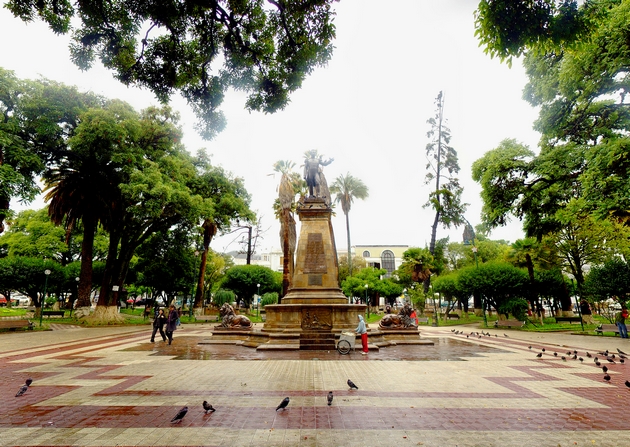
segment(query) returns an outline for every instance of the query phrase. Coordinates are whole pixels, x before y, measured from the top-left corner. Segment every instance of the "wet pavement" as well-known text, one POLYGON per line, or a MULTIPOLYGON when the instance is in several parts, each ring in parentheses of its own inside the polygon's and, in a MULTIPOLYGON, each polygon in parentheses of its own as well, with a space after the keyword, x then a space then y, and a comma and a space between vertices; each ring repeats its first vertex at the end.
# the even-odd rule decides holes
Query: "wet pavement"
POLYGON ((403 445, 448 446, 618 446, 630 444, 630 424, 626 416, 630 391, 624 382, 630 378, 629 366, 617 356, 608 363, 598 351, 630 351, 630 341, 615 338, 489 330, 492 336, 454 334, 447 328, 422 328, 423 336, 432 337, 435 346, 401 345, 383 348, 364 357, 357 352, 345 356, 333 351, 259 351, 237 345, 199 344, 210 336, 211 325, 187 325, 176 332, 172 346, 162 342, 149 343, 150 328, 121 327, 0 334, 0 373, 4 379, 1 391, 0 445, 173 446, 397 446, 403 445), (605 362, 611 381, 606 382, 602 371, 585 352, 605 362), (171 419, 185 405, 190 410, 180 423, 172 424, 171 419), (14 395, 29 376, 34 382, 22 397, 14 395), (217 410, 207 415, 200 406, 205 399, 217 410), (283 397, 291 397, 288 409, 275 411, 283 397), (350 377, 360 389, 349 390, 346 382, 350 377), (329 407, 325 398, 330 390, 335 396, 329 407), (583 360, 571 359, 574 349, 583 360))

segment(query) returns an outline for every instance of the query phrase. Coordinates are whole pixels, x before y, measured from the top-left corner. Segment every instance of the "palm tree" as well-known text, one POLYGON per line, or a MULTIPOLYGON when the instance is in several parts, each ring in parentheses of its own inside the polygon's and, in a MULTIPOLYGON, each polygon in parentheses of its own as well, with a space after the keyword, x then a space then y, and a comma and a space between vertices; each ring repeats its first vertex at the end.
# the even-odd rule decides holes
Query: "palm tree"
POLYGON ((352 276, 352 268, 351 245, 350 237, 349 214, 352 203, 355 198, 363 200, 369 196, 368 187, 359 179, 347 173, 345 176, 341 175, 335 179, 330 188, 331 193, 336 194, 335 199, 336 202, 341 203, 341 206, 346 218, 348 253, 348 258, 349 276, 352 276))
POLYGON ((283 253, 283 285, 282 296, 286 295, 291 281, 294 265, 294 254, 296 246, 297 237, 296 230, 296 224, 293 213, 293 209, 295 204, 295 196, 302 185, 298 175, 292 171, 296 163, 286 160, 280 160, 273 165, 274 171, 282 174, 278 190, 279 194, 278 200, 275 206, 276 215, 280 221, 281 226, 280 235, 283 253))

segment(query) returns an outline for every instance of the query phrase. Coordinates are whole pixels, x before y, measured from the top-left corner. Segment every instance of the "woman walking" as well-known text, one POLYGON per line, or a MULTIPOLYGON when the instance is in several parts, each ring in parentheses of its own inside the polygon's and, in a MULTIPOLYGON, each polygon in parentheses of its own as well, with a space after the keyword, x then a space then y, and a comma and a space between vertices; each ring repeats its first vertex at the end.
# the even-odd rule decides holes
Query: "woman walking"
POLYGON ((174 305, 171 304, 169 307, 169 312, 166 325, 166 335, 169 341, 168 344, 171 345, 173 338, 173 333, 177 327, 177 321, 179 318, 179 314, 174 305))
POLYGON ((167 318, 162 307, 161 307, 155 315, 153 323, 153 329, 151 337, 150 342, 153 343, 157 332, 159 330, 161 336, 164 342, 166 338, 163 328, 167 321, 167 318))
POLYGON ((368 347, 368 339, 366 325, 364 319, 362 315, 358 315, 359 323, 355 331, 359 335, 361 336, 362 346, 362 350, 361 355, 367 355, 369 350, 368 347))

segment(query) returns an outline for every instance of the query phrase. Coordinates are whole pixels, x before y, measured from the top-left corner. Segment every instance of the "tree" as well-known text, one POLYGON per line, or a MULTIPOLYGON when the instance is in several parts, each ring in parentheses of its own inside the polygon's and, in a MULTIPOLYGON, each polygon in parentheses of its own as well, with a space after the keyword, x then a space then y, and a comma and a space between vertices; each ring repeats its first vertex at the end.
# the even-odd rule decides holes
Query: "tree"
MULTIPOLYGON (((388 273, 386 269, 365 268, 359 271, 353 276, 349 276, 341 283, 341 287, 344 294, 349 297, 357 297, 363 300, 367 297, 368 301, 365 303, 370 306, 374 306, 374 301, 378 293, 386 288, 388 286, 382 286, 382 277, 388 273)), ((398 286, 400 287, 398 295, 402 292, 402 286, 398 286)))
POLYGON ((78 116, 89 107, 99 104, 100 99, 92 94, 81 94, 73 87, 69 87, 44 79, 33 81, 18 80, 12 72, 0 68, 0 234, 4 229, 4 219, 11 216, 10 199, 16 198, 25 203, 30 203, 40 191, 36 181, 56 152, 64 150, 68 139, 73 133, 78 123, 78 116))
POLYGON ((73 42, 70 46, 71 59, 81 70, 89 69, 97 58, 124 84, 145 87, 152 91, 160 101, 165 102, 175 92, 182 93, 199 118, 199 129, 205 137, 212 137, 224 127, 225 119, 218 109, 228 88, 232 87, 249 93, 246 105, 248 109, 271 113, 284 108, 288 103, 290 93, 301 87, 303 80, 318 66, 324 65, 331 58, 335 28, 332 22, 335 14, 331 9, 332 0, 319 0, 300 2, 249 0, 237 2, 175 2, 160 0, 152 2, 136 1, 84 2, 73 4, 66 0, 38 1, 9 0, 5 6, 15 15, 28 23, 38 17, 46 22, 55 33, 68 33, 74 18, 73 42))
POLYGON ((278 190, 279 195, 274 207, 276 216, 280 221, 281 226, 280 231, 280 237, 283 253, 283 267, 282 296, 285 296, 291 284, 294 266, 294 255, 297 243, 296 223, 294 217, 295 197, 301 188, 303 181, 298 174, 292 171, 295 164, 288 160, 279 160, 273 165, 274 171, 281 174, 281 178, 278 190))
POLYGON ((69 232, 81 222, 83 233, 81 252, 81 272, 79 277, 78 308, 82 308, 85 315, 89 315, 90 297, 92 286, 92 266, 94 247, 94 240, 99 223, 109 230, 108 211, 121 202, 117 182, 119 178, 118 171, 123 161, 111 162, 123 153, 116 153, 130 138, 130 134, 134 132, 132 121, 134 111, 127 105, 118 101, 112 101, 103 108, 91 109, 81 115, 81 124, 77 127, 76 132, 68 141, 68 148, 55 154, 55 167, 45 172, 44 177, 47 191, 45 197, 49 202, 49 216, 54 224, 64 224, 69 232))
POLYGON ((434 257, 427 248, 423 248, 411 247, 403 253, 403 261, 396 272, 400 283, 410 288, 414 282, 425 282, 430 276, 434 268, 434 257))
POLYGON ((612 298, 621 304, 625 304, 630 296, 630 267, 628 263, 618 258, 613 258, 600 265, 592 267, 586 278, 584 292, 593 301, 597 301, 601 302, 612 298))
POLYGON ((270 292, 280 292, 281 288, 281 278, 279 274, 266 267, 255 265, 242 265, 232 267, 227 270, 224 278, 221 284, 221 288, 230 290, 237 294, 239 300, 243 300, 248 305, 252 303, 252 297, 256 294, 262 294, 270 292))
POLYGON ((593 2, 584 2, 582 9, 578 8, 578 2, 573 0, 481 0, 475 15, 476 36, 480 39, 480 45, 485 45, 485 52, 489 54, 511 62, 512 57, 519 57, 527 50, 532 50, 540 47, 561 46, 571 42, 584 31, 588 23, 586 9, 591 7, 593 2))
MULTIPOLYGON (((524 93, 525 99, 541 111, 534 127, 542 133, 540 154, 511 169, 507 167, 504 172, 514 174, 510 178, 520 178, 524 186, 518 196, 518 188, 508 188, 506 194, 516 197, 523 210, 540 210, 527 215, 526 232, 530 235, 547 233, 546 227, 559 223, 552 218, 556 210, 575 200, 583 199, 582 205, 600 219, 617 219, 623 221, 630 219, 630 184, 627 180, 630 173, 630 164, 627 156, 630 145, 630 112, 627 107, 625 76, 630 61, 625 26, 630 19, 630 3, 621 1, 612 0, 597 2, 583 2, 577 10, 575 2, 565 2, 567 16, 561 12, 562 6, 557 9, 558 22, 573 17, 583 25, 565 43, 546 39, 544 44, 529 43, 522 48, 528 51, 524 61, 529 80, 524 93)), ((494 215, 501 216, 504 210, 499 207, 494 215)), ((563 3, 538 1, 533 3, 558 4, 563 3)), ((506 203, 518 201, 506 196, 506 203)), ((549 13, 553 16, 557 12, 552 8, 549 13)), ((513 2, 522 6, 527 2, 513 2)))
MULTIPOLYGON (((347 255, 340 255, 338 261, 339 283, 343 282, 349 276, 349 265, 347 255)), ((352 260, 352 265, 355 272, 367 267, 367 263, 365 259, 361 255, 357 256, 355 255, 352 260)))
POLYGON ((464 295, 478 295, 483 297, 489 305, 493 307, 498 311, 504 307, 511 299, 527 298, 528 277, 526 272, 507 263, 493 262, 480 264, 479 267, 468 267, 461 270, 458 277, 458 286, 464 295))
POLYGON ((46 292, 50 292, 64 281, 64 272, 62 267, 57 263, 49 260, 45 260, 37 258, 21 257, 8 257, 0 259, 0 290, 7 293, 13 289, 31 298, 36 308, 35 316, 39 316, 44 302, 44 290, 47 286, 46 292), (50 271, 50 275, 45 274, 46 271, 50 271))
POLYGON ((349 276, 352 276, 352 263, 349 214, 354 199, 366 199, 369 195, 368 187, 359 179, 348 173, 347 174, 338 176, 330 186, 330 192, 335 195, 335 201, 341 204, 342 210, 346 219, 348 254, 349 276))
MULTIPOLYGON (((431 140, 426 146, 427 162, 426 169, 425 184, 435 183, 435 189, 430 193, 428 202, 423 206, 433 208, 435 215, 432 226, 431 239, 429 247, 431 254, 435 255, 437 228, 441 223, 445 228, 449 228, 453 225, 458 226, 463 223, 462 217, 468 205, 461 203, 461 195, 463 191, 456 176, 460 169, 458 163, 457 152, 449 145, 451 136, 450 129, 444 124, 444 98, 441 90, 436 99, 436 114, 426 122, 431 126, 426 136, 431 140)), ((425 290, 428 286, 428 282, 425 282, 425 290)))
POLYGON ((198 272, 194 306, 198 308, 202 306, 203 300, 204 280, 211 241, 218 231, 225 232, 229 231, 232 223, 241 219, 253 223, 255 219, 253 212, 249 209, 250 197, 243 184, 243 180, 226 172, 220 167, 216 167, 211 165, 205 151, 199 151, 194 162, 197 172, 197 177, 193 179, 190 184, 191 192, 202 196, 207 203, 206 210, 201 228, 202 232, 202 243, 201 260, 198 272))

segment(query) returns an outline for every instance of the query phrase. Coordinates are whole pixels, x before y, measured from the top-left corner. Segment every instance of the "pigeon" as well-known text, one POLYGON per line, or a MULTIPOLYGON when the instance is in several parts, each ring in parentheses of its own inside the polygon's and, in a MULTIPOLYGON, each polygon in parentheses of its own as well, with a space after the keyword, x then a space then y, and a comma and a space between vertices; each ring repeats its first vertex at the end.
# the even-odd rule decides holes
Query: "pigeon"
POLYGON ((455 332, 455 329, 452 329, 451 332, 455 332))
POLYGON ((560 358, 564 361, 566 361, 567 360, 565 356, 563 356, 560 358))
POLYGON ((595 362, 595 363, 598 367, 601 366, 601 363, 598 361, 595 362))
POLYGON ((503 333, 504 337, 509 338, 509 336, 508 335, 504 333, 504 335, 503 333))
POLYGON ((545 352, 545 348, 542 348, 542 352, 545 352))
POLYGON ((558 356, 557 352, 554 352, 553 354, 556 358, 558 356))
POLYGON ((19 397, 23 395, 28 389, 28 387, 27 385, 23 385, 18 391, 15 397, 19 397))
POLYGON ((610 363, 614 363, 612 364, 616 363, 612 358, 606 358, 606 360, 610 363))
POLYGON ((618 348, 617 349, 617 350, 619 354, 630 355, 622 351, 618 348))
POLYGON ((608 369, 606 366, 603 366, 602 369, 604 373, 607 373, 608 369))
POLYGON ((285 397, 281 403, 277 406, 276 411, 280 410, 278 409, 283 409, 284 412, 284 410, 288 405, 290 401, 289 397, 285 397))
POLYGON ((530 351, 532 348, 531 344, 528 348, 530 351))
POLYGON ((331 406, 333 399, 333 393, 331 390, 328 394, 327 399, 327 405, 330 406, 331 406))
POLYGON ((619 362, 620 360, 620 364, 621 362, 622 364, 626 361, 622 358, 620 358, 619 362))
POLYGON ((571 351, 569 351, 565 354, 568 356, 571 356, 571 351))
POLYGON ((625 359, 629 358, 627 356, 623 354, 619 354, 619 358, 621 359, 625 359))
POLYGON ((358 391, 358 388, 354 383, 352 380, 348 379, 347 384, 350 388, 351 389, 357 389, 358 391))
POLYGON ((572 358, 574 360, 576 360, 578 358, 577 355, 578 354, 574 354, 572 358))
POLYGON ((584 359, 581 357, 579 357, 579 361, 582 362, 583 362, 584 359))
POLYGON ((610 375, 606 374, 605 373, 604 380, 608 382, 611 380, 611 379, 610 375))
POLYGON ((208 404, 207 401, 204 400, 202 404, 206 414, 216 411, 211 404, 208 404))
POLYGON ((625 383, 625 384, 629 389, 630 387, 630 381, 626 380, 625 383))
POLYGON ((32 384, 33 380, 32 378, 27 378, 25 382, 25 384, 28 388, 32 384))
POLYGON ((589 352, 586 352, 586 356, 589 358, 593 357, 592 356, 589 352))
POLYGON ((173 423, 180 423, 181 421, 187 413, 188 412, 188 408, 189 407, 185 406, 183 408, 179 410, 179 411, 175 416, 170 422, 173 423))
POLYGON ((542 352, 538 353, 536 357, 541 358, 542 356, 542 352))

